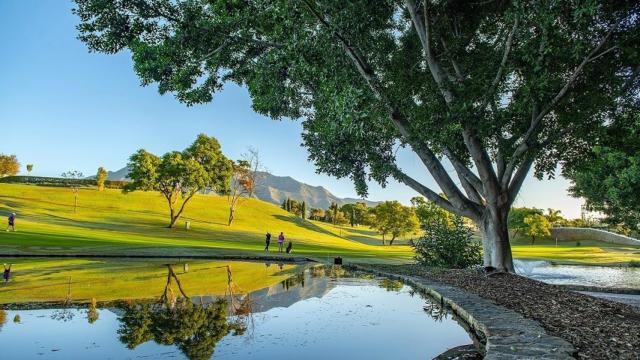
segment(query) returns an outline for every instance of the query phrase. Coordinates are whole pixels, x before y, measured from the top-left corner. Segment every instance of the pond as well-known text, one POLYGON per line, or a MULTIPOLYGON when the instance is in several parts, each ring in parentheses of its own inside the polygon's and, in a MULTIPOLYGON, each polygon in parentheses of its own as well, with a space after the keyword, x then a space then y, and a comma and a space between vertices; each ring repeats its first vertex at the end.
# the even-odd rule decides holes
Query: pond
POLYGON ((518 274, 551 284, 566 285, 595 286, 600 287, 640 289, 640 268, 636 267, 615 267, 593 266, 569 265, 554 265, 546 261, 515 260, 514 265, 518 274))
MULTIPOLYGON (((18 271, 11 282, 0 289, 4 293, 4 325, 0 327, 0 347, 3 359, 147 358, 232 359, 319 359, 333 358, 376 359, 420 359, 431 358, 451 348, 472 343, 472 338, 448 311, 399 282, 366 274, 350 272, 338 267, 278 265, 267 266, 261 263, 189 261, 187 270, 183 264, 131 263, 139 275, 128 282, 120 282, 131 294, 115 300, 112 294, 122 293, 116 289, 98 291, 99 284, 76 283, 74 287, 93 288, 92 292, 74 288, 73 280, 63 302, 43 298, 39 301, 26 303, 10 302, 11 296, 24 297, 27 285, 23 284, 11 295, 11 286, 22 283, 18 271), (205 286, 207 278, 217 282, 217 276, 210 275, 213 269, 222 269, 225 286, 205 286), (97 293, 99 298, 82 303, 81 298, 73 298, 74 293, 81 294, 97 293), (254 269, 254 278, 235 269, 254 269), (198 269, 198 281, 188 281, 191 274, 198 269), (252 291, 243 291, 243 282, 251 285, 252 291), (149 279, 150 274, 162 275, 160 279, 149 279), (261 288, 259 283, 270 284, 261 288)), ((40 263, 42 274, 34 267, 23 262, 24 274, 33 280, 55 275, 59 265, 47 267, 47 260, 40 263)), ((116 266, 104 260, 104 267, 117 270, 120 276, 130 276, 121 264, 116 266)), ((99 273, 98 264, 92 264, 92 271, 99 273)))

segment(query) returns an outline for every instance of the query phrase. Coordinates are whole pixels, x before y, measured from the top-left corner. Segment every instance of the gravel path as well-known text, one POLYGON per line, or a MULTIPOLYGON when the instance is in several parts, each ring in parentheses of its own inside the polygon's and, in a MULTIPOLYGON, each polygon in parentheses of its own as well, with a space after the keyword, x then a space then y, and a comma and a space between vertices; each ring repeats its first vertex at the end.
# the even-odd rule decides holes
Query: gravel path
POLYGON ((640 359, 640 309, 624 304, 594 297, 512 274, 495 274, 490 276, 474 270, 434 270, 415 265, 370 265, 374 269, 405 275, 421 276, 430 280, 454 286, 475 294, 539 322, 549 334, 561 337, 574 345, 577 351, 576 355, 577 359, 640 359))

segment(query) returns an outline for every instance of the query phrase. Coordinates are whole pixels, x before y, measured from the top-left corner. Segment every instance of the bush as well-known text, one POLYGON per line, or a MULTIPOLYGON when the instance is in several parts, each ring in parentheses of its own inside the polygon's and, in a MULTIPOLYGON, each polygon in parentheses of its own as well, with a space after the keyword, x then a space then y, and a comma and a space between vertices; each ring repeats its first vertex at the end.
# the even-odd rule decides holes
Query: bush
POLYGON ((415 258, 420 264, 428 266, 450 268, 455 268, 459 269, 481 264, 482 262, 482 249, 480 244, 476 241, 472 239, 472 231, 464 224, 463 219, 459 217, 455 217, 452 223, 440 222, 436 222, 425 227, 425 231, 426 235, 414 243, 415 258))

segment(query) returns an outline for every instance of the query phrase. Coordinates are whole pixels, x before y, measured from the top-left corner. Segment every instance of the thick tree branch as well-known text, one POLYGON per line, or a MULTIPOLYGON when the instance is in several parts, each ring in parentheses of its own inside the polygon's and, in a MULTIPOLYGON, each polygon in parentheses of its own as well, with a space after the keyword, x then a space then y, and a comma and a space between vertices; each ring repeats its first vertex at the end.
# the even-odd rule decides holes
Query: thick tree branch
POLYGON ((417 6, 413 0, 405 0, 405 4, 410 14, 413 23, 425 53, 425 57, 431 74, 439 88, 447 104, 451 104, 454 99, 453 93, 447 88, 446 75, 438 61, 436 59, 431 46, 431 30, 426 1, 424 2, 423 11, 423 16, 420 16, 417 6))
POLYGON ((451 202, 406 174, 395 167, 394 173, 394 177, 398 180, 410 187, 430 201, 434 202, 437 205, 457 215, 467 217, 471 219, 476 220, 480 218, 482 213, 482 208, 479 206, 473 206, 461 208, 454 206, 451 202))
POLYGON ((459 208, 463 209, 473 206, 473 202, 464 195, 449 175, 442 165, 440 161, 429 147, 424 144, 415 143, 412 139, 409 129, 410 125, 408 120, 392 102, 386 97, 383 87, 380 83, 373 69, 366 60, 358 52, 351 42, 332 26, 313 6, 308 0, 304 0, 305 4, 322 25, 332 30, 333 34, 340 42, 347 55, 351 58, 360 74, 364 78, 376 97, 382 101, 388 109, 392 122, 401 135, 411 146, 414 151, 419 157, 441 189, 449 198, 450 203, 459 208))
POLYGON ((528 129, 522 137, 522 142, 518 145, 511 158, 501 182, 503 187, 511 181, 510 178, 514 170, 515 166, 523 155, 532 150, 536 143, 534 140, 539 131, 544 118, 557 104, 567 93, 574 84, 586 64, 590 62, 594 56, 598 53, 618 26, 614 25, 609 30, 605 36, 600 41, 597 46, 588 53, 574 70, 564 85, 547 105, 539 112, 537 108, 537 104, 534 104, 534 109, 532 112, 532 120, 528 129))
MULTIPOLYGON (((423 5, 423 16, 420 16, 416 5, 413 0, 405 0, 405 4, 410 14, 411 18, 424 50, 427 63, 429 67, 430 71, 446 102, 449 106, 454 100, 453 94, 446 86, 445 75, 431 48, 431 32, 429 15, 426 1, 423 5)), ((463 139, 465 144, 469 151, 482 180, 485 185, 482 193, 487 197, 495 197, 499 194, 497 190, 498 182, 491 161, 481 142, 467 124, 463 124, 463 139)))
POLYGON ((524 160, 516 172, 509 186, 508 191, 508 206, 510 207, 513 203, 522 186, 522 185, 534 162, 535 158, 534 156, 530 156, 524 160))
MULTIPOLYGON (((480 179, 451 151, 448 148, 443 151, 452 164, 461 181, 464 179, 478 194, 478 195, 482 196, 483 192, 483 185, 480 179)), ((483 202, 479 202, 480 204, 483 202)))

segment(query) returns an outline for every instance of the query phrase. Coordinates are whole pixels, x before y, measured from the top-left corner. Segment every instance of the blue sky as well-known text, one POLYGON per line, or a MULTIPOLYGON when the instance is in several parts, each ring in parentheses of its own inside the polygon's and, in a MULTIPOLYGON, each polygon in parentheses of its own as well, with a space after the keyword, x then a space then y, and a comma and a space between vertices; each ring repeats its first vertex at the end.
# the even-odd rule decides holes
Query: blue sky
MULTIPOLYGON (((60 0, 0 0, 0 32, 3 36, 0 60, 0 119, 3 137, 0 141, 0 152, 16 154, 23 165, 33 162, 35 175, 54 176, 71 169, 93 174, 100 165, 114 171, 123 167, 132 153, 141 147, 156 153, 184 149, 200 132, 218 138, 227 156, 236 160, 250 145, 258 149, 269 171, 277 175, 288 175, 312 185, 322 185, 340 197, 357 197, 350 181, 316 174, 313 164, 308 161, 306 150, 300 146, 301 123, 290 121, 274 121, 254 113, 246 89, 230 84, 207 105, 187 107, 168 95, 160 96, 155 86, 142 87, 133 70, 129 53, 113 55, 90 54, 76 36, 77 19, 71 14, 72 2, 60 0)), ((538 181, 529 177, 524 185, 524 190, 516 201, 516 206, 550 207, 562 210, 566 217, 579 217, 581 201, 567 196, 568 182, 562 178, 551 181, 538 181)), ((404 185, 393 182, 384 189, 372 183, 369 198, 373 200, 399 200, 405 203, 416 194, 404 185)), ((417 158, 408 151, 399 151, 399 163, 411 175, 436 188, 417 158)))

